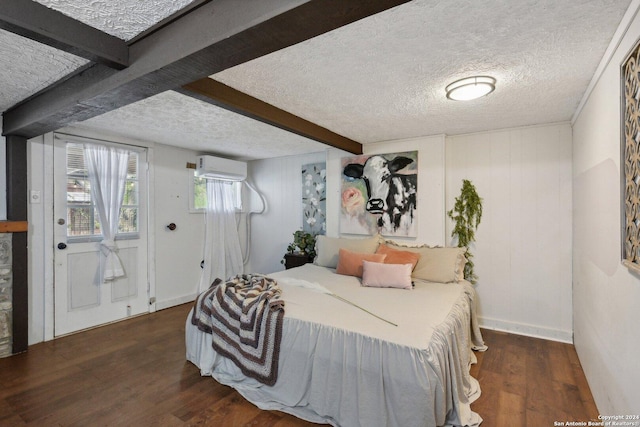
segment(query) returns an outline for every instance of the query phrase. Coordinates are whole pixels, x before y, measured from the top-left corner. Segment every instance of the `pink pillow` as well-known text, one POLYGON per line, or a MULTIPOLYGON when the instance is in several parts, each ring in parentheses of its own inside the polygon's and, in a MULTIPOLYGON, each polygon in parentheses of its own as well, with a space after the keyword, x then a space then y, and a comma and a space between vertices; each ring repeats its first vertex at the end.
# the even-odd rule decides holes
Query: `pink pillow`
POLYGON ((363 263, 363 268, 362 285, 369 287, 386 287, 406 289, 412 289, 411 275, 413 266, 409 263, 405 264, 390 264, 371 262, 365 260, 363 263))
POLYGON ((383 262, 387 255, 383 254, 359 253, 349 251, 345 249, 340 249, 336 273, 344 275, 356 276, 357 277, 362 277, 363 271, 363 262, 364 260, 376 262, 383 262))

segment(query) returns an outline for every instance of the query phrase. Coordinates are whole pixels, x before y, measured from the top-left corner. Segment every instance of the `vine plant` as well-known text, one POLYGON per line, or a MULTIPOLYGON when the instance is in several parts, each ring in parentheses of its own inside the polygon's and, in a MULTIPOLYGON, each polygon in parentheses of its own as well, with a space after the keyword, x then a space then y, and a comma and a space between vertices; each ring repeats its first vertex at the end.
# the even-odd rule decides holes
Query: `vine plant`
POLYGON ((474 264, 472 260, 473 256, 469 249, 469 244, 475 241, 475 231, 481 222, 482 214, 482 199, 478 194, 474 185, 468 179, 464 179, 459 197, 456 197, 454 207, 446 213, 455 223, 452 233, 452 237, 457 238, 458 246, 468 248, 465 254, 467 261, 464 271, 464 278, 474 284, 477 282, 477 277, 473 272, 474 264))

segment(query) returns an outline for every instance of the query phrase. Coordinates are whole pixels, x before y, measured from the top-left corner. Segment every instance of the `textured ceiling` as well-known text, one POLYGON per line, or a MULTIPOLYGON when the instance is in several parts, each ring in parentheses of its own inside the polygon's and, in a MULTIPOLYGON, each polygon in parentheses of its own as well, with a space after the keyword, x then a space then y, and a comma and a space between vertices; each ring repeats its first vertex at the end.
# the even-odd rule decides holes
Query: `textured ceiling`
POLYGON ((93 27, 124 40, 129 40, 158 22, 191 3, 194 0, 66 0, 34 0, 39 3, 93 27))
POLYGON ((75 56, 2 30, 0 30, 0 111, 4 111, 15 104, 43 89, 73 71, 87 63, 87 60, 75 56))
MULTIPOLYGON (((84 59, 2 30, 0 30, 0 111, 4 111, 76 70, 88 62, 84 59)), ((128 40, 192 2, 194 0, 154 0, 150 1, 128 0, 35 0, 39 3, 107 33, 123 39, 128 40)))
POLYGON ((362 143, 437 134, 457 134, 507 127, 570 120, 616 28, 629 4, 629 0, 544 0, 536 1, 416 0, 409 3, 215 75, 215 79, 362 143), (478 74, 497 78, 497 90, 488 97, 465 103, 445 99, 444 86, 457 79, 478 74))
POLYGON ((243 160, 276 157, 322 151, 326 149, 325 145, 282 130, 263 123, 228 111, 172 91, 168 91, 78 124, 80 128, 99 130, 107 133, 170 145, 185 147, 202 152, 217 154, 243 160))
MULTIPOLYGON (((213 75, 217 80, 352 139, 363 143, 445 133, 450 135, 491 129, 570 120, 628 5, 631 0, 484 0, 416 0, 299 44, 213 75), (497 78, 497 89, 490 96, 466 103, 446 100, 443 88, 451 81, 474 74, 487 74, 497 78)), ((260 158, 316 151, 326 148, 318 143, 268 126, 170 91, 76 125, 135 138, 241 158, 260 158)), ((0 112, 31 95, 85 64, 84 60, 0 30, 0 112)), ((192 0, 37 0, 38 2, 127 41, 187 4, 192 0)))

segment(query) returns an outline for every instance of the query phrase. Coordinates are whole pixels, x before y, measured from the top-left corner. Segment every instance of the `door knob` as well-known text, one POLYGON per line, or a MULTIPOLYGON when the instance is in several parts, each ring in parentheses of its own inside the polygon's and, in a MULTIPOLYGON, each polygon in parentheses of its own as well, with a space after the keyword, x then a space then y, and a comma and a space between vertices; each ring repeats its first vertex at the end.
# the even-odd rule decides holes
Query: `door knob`
POLYGON ((66 244, 61 242, 62 243, 58 243, 57 248, 61 250, 68 248, 66 244))

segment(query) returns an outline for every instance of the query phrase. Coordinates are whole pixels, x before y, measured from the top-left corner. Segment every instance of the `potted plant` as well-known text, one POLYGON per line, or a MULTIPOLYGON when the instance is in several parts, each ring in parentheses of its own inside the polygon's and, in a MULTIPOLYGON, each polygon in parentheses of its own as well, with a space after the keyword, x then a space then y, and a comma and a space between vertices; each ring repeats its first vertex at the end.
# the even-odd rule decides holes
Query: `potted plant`
POLYGON ((474 185, 468 179, 464 179, 459 197, 456 197, 454 207, 446 213, 455 223, 451 236, 457 239, 458 247, 467 247, 466 255, 467 261, 464 271, 464 278, 474 284, 477 282, 477 277, 473 272, 474 264, 472 260, 473 256, 469 249, 469 245, 475 241, 475 231, 480 223, 482 215, 482 199, 478 194, 474 185))
MULTIPOLYGON (((309 261, 313 261, 316 255, 315 246, 316 236, 313 234, 299 230, 293 233, 294 239, 292 243, 287 246, 287 253, 294 255, 302 255, 307 257, 309 261)), ((284 259, 280 262, 284 263, 284 259)))

